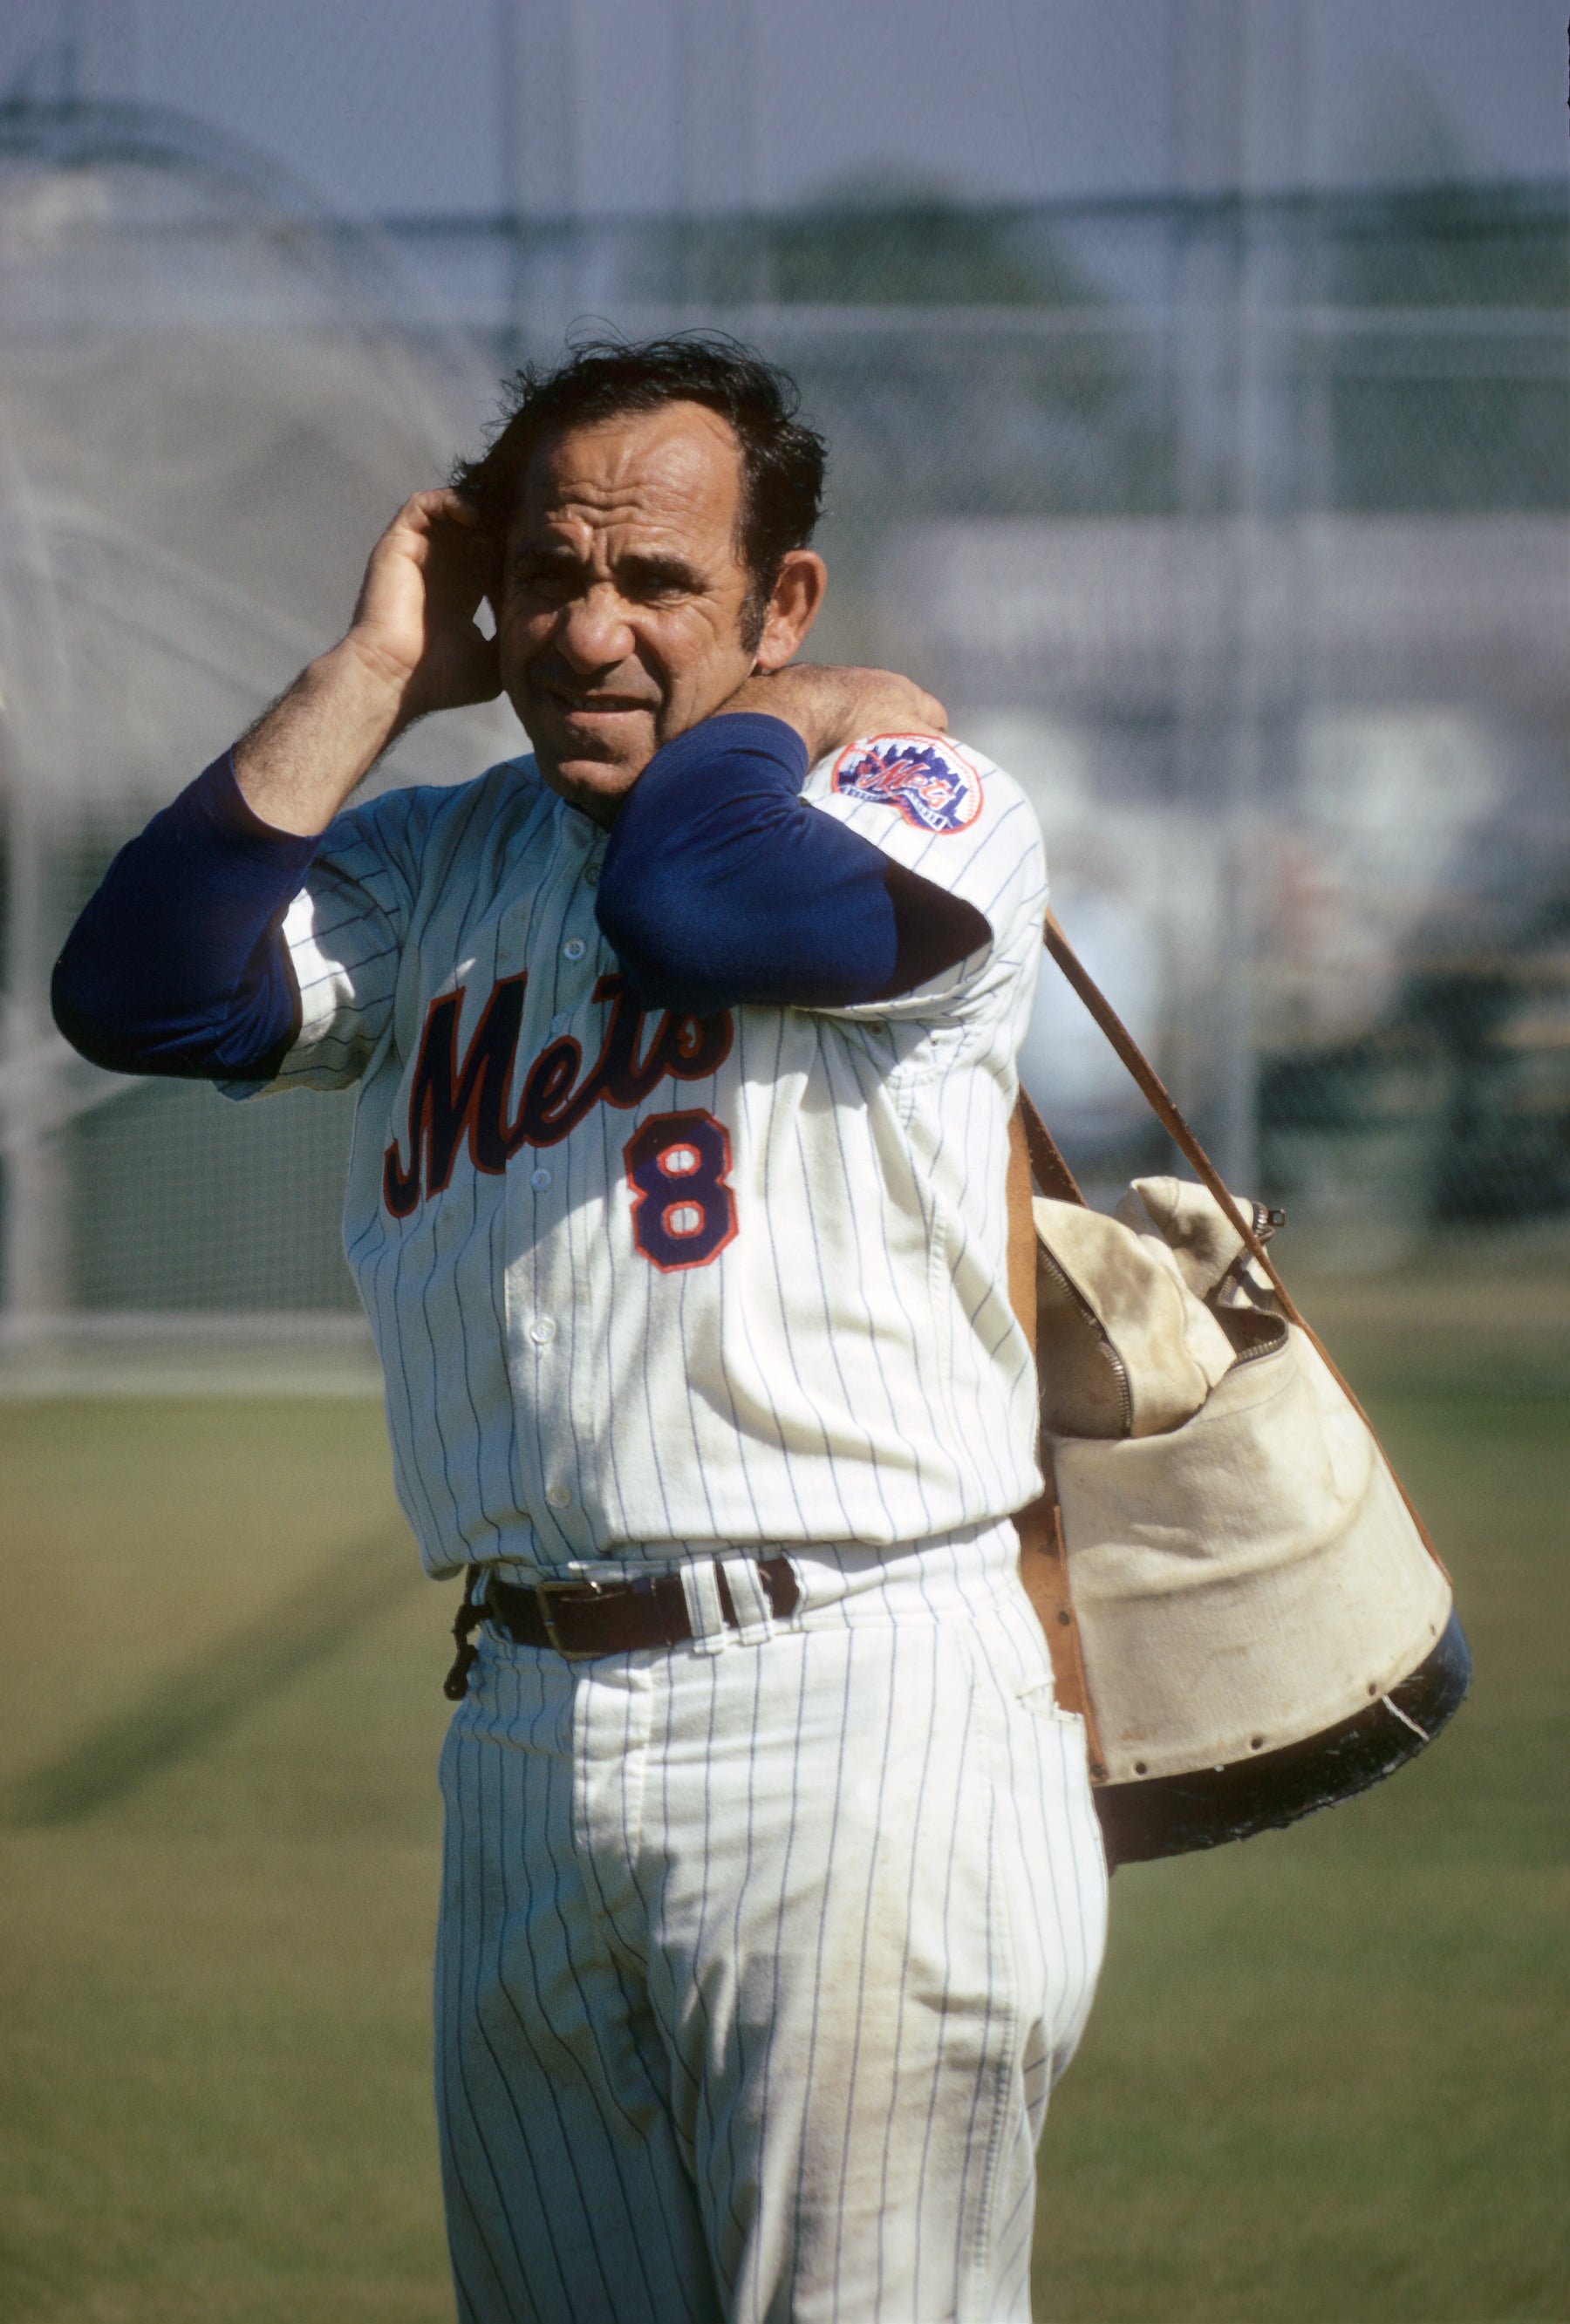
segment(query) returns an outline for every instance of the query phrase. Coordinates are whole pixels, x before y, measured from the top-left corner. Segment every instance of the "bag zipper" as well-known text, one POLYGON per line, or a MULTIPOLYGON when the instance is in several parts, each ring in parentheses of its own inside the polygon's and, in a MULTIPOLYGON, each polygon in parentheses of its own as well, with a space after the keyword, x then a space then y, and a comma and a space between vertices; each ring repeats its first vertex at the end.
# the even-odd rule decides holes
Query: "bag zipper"
POLYGON ((1244 1314, 1263 1315, 1279 1325, 1279 1336, 1235 1349, 1231 1370, 1279 1354, 1286 1343, 1288 1328, 1284 1318, 1258 1306, 1223 1306, 1214 1299, 1206 1304, 1225 1330, 1227 1317, 1244 1314))
POLYGON ((1107 1334, 1090 1302, 1057 1264, 1049 1249, 1039 1240, 1039 1252, 1045 1256, 1050 1273, 1067 1291, 1071 1300, 1090 1324, 1097 1336, 1098 1351, 1112 1370, 1117 1381, 1126 1438, 1132 1438, 1133 1404, 1127 1366, 1107 1334))

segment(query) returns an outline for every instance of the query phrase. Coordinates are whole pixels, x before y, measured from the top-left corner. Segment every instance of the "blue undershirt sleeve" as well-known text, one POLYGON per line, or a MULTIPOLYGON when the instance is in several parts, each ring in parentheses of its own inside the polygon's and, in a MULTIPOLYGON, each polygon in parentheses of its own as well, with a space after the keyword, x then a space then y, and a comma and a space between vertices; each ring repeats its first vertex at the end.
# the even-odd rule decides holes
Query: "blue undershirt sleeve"
POLYGON ((766 715, 738 712, 706 720, 659 751, 627 796, 606 849, 596 907, 599 923, 645 1006, 706 1014, 743 1002, 841 1009, 893 997, 915 988, 992 941, 987 920, 970 903, 893 862, 872 843, 799 797, 808 767, 808 748, 790 725, 766 715))
POLYGON ((236 781, 230 753, 212 764, 117 855, 73 928, 54 971, 51 996, 56 1022, 70 1044, 91 1062, 115 1071, 195 1078, 272 1077, 299 1032, 301 1001, 282 930, 284 914, 301 885, 320 841, 276 831, 252 814, 236 781))

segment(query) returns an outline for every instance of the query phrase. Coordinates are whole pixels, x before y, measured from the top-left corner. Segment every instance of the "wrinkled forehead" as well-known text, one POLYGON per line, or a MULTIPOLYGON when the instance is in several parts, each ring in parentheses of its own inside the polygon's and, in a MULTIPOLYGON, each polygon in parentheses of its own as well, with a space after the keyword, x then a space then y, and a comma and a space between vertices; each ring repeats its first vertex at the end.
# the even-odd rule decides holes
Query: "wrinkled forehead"
POLYGON ((607 534, 681 547, 692 554, 733 552, 739 537, 742 493, 741 453, 734 433, 723 417, 702 405, 683 401, 556 431, 542 438, 530 458, 513 538, 564 533, 584 543, 586 535, 607 534))

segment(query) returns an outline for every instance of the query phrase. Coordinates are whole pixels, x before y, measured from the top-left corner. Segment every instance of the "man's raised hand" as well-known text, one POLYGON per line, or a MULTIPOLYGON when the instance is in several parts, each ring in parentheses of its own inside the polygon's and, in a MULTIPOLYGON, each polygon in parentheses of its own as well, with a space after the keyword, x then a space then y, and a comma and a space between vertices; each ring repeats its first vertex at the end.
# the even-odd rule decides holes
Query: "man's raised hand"
POLYGON ((493 549, 467 504, 452 490, 419 493, 405 503, 371 552, 350 628, 339 643, 306 668, 283 696, 234 748, 236 780, 254 814, 274 828, 303 835, 320 833, 384 751, 413 721, 434 712, 491 699, 501 690, 496 644, 479 632, 474 618, 491 585, 493 549))
POLYGON ((346 642, 365 657, 372 671, 398 689, 402 726, 429 713, 494 698, 501 689, 496 645, 476 627, 475 615, 491 584, 493 548, 467 503, 452 489, 420 492, 408 500, 371 552, 346 642))

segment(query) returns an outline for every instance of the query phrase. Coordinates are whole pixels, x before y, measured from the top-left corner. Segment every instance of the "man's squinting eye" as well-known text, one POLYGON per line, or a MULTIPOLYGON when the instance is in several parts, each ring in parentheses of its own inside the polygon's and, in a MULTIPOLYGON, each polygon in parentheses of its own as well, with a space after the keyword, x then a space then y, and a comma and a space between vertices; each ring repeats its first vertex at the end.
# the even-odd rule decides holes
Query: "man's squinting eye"
POLYGON ((508 576, 513 587, 553 604, 565 603, 581 590, 586 577, 582 568, 570 562, 523 556, 513 563, 508 576))

